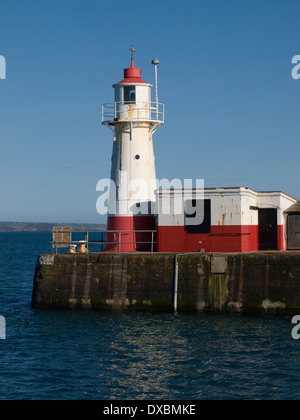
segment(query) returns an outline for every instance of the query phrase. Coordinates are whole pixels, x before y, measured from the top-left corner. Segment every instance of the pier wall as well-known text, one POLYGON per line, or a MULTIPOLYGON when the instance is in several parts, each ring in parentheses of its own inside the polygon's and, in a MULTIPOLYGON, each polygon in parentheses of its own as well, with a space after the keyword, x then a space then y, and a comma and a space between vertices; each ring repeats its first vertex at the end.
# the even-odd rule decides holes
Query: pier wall
POLYGON ((178 286, 174 288, 175 254, 154 253, 153 255, 145 253, 137 253, 116 255, 103 253, 73 254, 55 254, 39 255, 35 272, 32 299, 32 308, 53 308, 97 310, 151 310, 170 311, 174 310, 174 295, 178 311, 263 313, 290 314, 300 313, 300 253, 284 252, 267 252, 263 253, 209 254, 195 254, 177 255, 178 269, 178 286))

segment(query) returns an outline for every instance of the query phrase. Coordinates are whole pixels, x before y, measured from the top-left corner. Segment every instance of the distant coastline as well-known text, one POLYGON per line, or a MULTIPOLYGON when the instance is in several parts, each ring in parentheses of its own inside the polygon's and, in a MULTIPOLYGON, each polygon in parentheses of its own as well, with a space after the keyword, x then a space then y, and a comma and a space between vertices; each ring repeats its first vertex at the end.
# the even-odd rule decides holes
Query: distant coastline
POLYGON ((53 226, 66 226, 71 227, 73 231, 82 231, 87 230, 91 231, 93 230, 102 231, 106 229, 106 224, 101 224, 67 223, 49 223, 43 222, 45 223, 23 222, 0 222, 0 232, 17 232, 26 231, 30 232, 41 231, 52 231, 53 226))

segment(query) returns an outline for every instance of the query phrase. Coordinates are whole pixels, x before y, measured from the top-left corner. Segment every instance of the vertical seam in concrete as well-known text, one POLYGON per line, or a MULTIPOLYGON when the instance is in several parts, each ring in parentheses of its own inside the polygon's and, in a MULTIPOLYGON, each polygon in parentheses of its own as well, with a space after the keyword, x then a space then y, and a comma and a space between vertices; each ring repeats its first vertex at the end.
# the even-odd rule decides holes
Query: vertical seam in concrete
POLYGON ((75 256, 74 255, 74 260, 72 269, 71 286, 71 295, 70 304, 73 305, 74 303, 75 296, 75 292, 77 280, 77 260, 75 256))
POLYGON ((112 283, 113 273, 113 265, 114 259, 113 254, 110 259, 109 277, 108 282, 108 298, 110 301, 113 297, 112 283))
POLYGON ((265 299, 268 299, 269 291, 269 275, 270 269, 269 260, 269 256, 267 256, 266 259, 266 264, 265 281, 265 288, 264 293, 265 295, 265 299))
MULTIPOLYGON (((233 261, 232 268, 231 277, 231 278, 233 282, 233 290, 234 288, 235 280, 236 264, 236 259, 234 256, 233 261)), ((233 302, 234 299, 233 295, 230 300, 232 300, 233 302)))
POLYGON ((85 304, 89 304, 90 300, 90 287, 91 273, 91 269, 92 265, 90 261, 87 261, 86 273, 84 287, 84 302, 85 304))
POLYGON ((203 273, 204 272, 203 261, 201 257, 199 259, 198 270, 199 278, 197 294, 196 303, 196 307, 198 311, 203 311, 205 308, 205 302, 203 296, 203 276, 204 278, 203 273), (201 265, 201 270, 200 268, 201 265))
POLYGON ((127 282, 127 278, 128 262, 126 254, 125 256, 123 256, 122 266, 121 281, 122 295, 123 299, 123 305, 127 300, 127 286, 128 286, 127 282))

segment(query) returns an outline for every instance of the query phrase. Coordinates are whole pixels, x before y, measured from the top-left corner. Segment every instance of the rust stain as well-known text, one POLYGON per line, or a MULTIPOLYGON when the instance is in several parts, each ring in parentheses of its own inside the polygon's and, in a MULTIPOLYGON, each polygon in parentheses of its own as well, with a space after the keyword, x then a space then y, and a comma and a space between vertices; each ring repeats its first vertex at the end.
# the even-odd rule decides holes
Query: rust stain
POLYGON ((222 225, 225 225, 226 213, 223 213, 222 216, 222 225))
POLYGON ((131 112, 134 111, 135 107, 134 109, 135 105, 131 104, 129 104, 128 107, 128 117, 129 119, 133 119, 134 117, 133 113, 131 112))

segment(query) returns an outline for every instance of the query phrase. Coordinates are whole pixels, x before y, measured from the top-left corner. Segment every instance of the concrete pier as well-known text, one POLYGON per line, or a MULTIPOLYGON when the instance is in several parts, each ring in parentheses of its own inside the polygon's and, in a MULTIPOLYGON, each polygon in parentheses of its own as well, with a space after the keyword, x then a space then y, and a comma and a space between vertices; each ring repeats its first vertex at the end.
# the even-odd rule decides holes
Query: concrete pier
POLYGON ((194 254, 130 253, 117 255, 109 253, 63 254, 40 255, 37 262, 33 285, 32 308, 59 308, 79 310, 142 310, 177 311, 261 313, 284 314, 300 314, 300 252, 256 252, 254 253, 216 254, 194 254))

